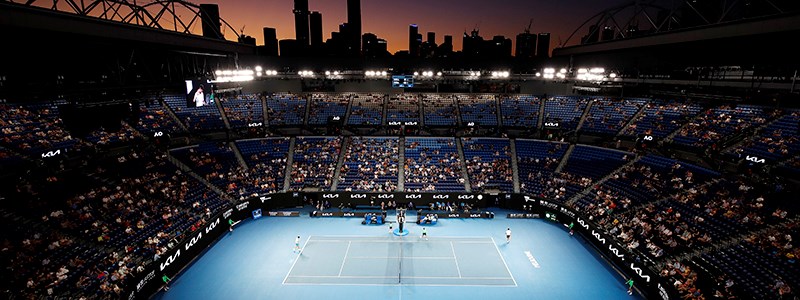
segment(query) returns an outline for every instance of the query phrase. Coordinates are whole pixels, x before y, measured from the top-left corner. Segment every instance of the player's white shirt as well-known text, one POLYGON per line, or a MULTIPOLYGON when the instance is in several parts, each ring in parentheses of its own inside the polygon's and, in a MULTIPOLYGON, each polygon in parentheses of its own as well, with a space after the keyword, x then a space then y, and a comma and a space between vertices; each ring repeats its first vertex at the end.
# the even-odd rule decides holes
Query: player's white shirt
POLYGON ((510 236, 511 235, 511 231, 509 230, 507 230, 506 233, 507 236, 510 236))

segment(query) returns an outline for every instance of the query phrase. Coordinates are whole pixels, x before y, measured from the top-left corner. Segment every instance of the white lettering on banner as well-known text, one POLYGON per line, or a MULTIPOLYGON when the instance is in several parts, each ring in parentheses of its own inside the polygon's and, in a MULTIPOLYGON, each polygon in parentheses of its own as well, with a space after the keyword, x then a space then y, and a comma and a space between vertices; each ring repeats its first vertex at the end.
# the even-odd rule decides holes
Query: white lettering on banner
POLYGON ((341 117, 339 116, 333 116, 333 118, 332 119, 337 121, 341 119, 341 117))
POLYGON ((648 141, 652 141, 653 140, 653 136, 647 135, 648 136, 644 136, 643 139, 644 140, 648 141))
POLYGON ((533 256, 530 251, 524 251, 525 254, 528 258, 532 265, 536 268, 540 268, 540 264, 538 262, 533 256))
POLYGON ((549 208, 554 209, 558 209, 559 207, 558 205, 548 202, 549 201, 540 200, 540 205, 549 208))
POLYGON ((282 214, 283 216, 288 217, 292 215, 292 213, 290 212, 282 212, 282 214))
POLYGON ((609 250, 616 256, 622 260, 620 261, 624 261, 624 254, 621 254, 619 250, 615 247, 614 248, 613 244, 609 244, 609 250))
POLYGON ((267 201, 271 200, 271 197, 260 197, 260 199, 262 203, 262 204, 266 201, 267 201))
POLYGON ((217 218, 215 221, 205 228, 205 233, 209 233, 212 230, 219 224, 221 219, 217 218))
POLYGON ((263 123, 259 122, 257 123, 252 123, 248 124, 248 127, 259 127, 263 126, 263 123))
POLYGON ((420 194, 408 194, 404 196, 406 197, 404 198, 409 199, 419 199, 423 196, 420 194))
POLYGON ((323 216, 333 216, 333 213, 329 212, 324 212, 319 215, 323 216))
POLYGON ((572 218, 576 217, 574 216, 576 215, 572 212, 563 207, 561 207, 560 210, 562 213, 567 215, 571 217, 572 218))
POLYGON ((469 216, 472 218, 480 218, 483 216, 480 214, 470 214, 469 216))
POLYGON ((198 235, 192 238, 185 244, 184 249, 188 251, 189 249, 190 248, 201 239, 202 239, 203 235, 203 234, 201 231, 198 235))
POLYGON ((448 214, 448 217, 453 218, 460 218, 461 216, 461 215, 457 213, 452 213, 454 214, 448 214))
POLYGON ((587 230, 589 229, 589 228, 588 224, 584 223, 586 222, 580 218, 577 219, 577 220, 579 224, 587 230))
POLYGON ((176 253, 166 259, 165 260, 165 261, 160 264, 160 271, 162 271, 172 263, 176 259, 180 256, 181 252, 181 251, 179 248, 176 253))
POLYGON ((381 199, 393 199, 394 197, 394 195, 392 194, 382 194, 378 195, 378 198, 381 199))
POLYGON ((449 195, 435 195, 434 194, 433 199, 449 199, 449 195))
POLYGON ((162 131, 159 131, 155 132, 153 136, 155 137, 159 137, 163 136, 163 132, 162 131))
POLYGON ((346 217, 351 217, 355 216, 355 213, 350 212, 346 212, 341 216, 346 217))
POLYGON ((277 216, 278 214, 277 212, 273 212, 272 211, 268 212, 268 215, 271 216, 277 216))
POLYGON ((237 210, 240 211, 241 211, 247 208, 249 204, 249 202, 243 202, 241 203, 236 205, 237 210))
POLYGON ((414 121, 407 121, 403 124, 405 125, 409 125, 413 126, 418 125, 418 123, 414 121))
POLYGON ((365 194, 351 194, 350 197, 352 199, 363 199, 367 197, 367 195, 365 194))
POLYGON ((473 195, 460 195, 459 194, 458 199, 473 199, 476 197, 473 195))
POLYGON ((663 300, 670 300, 669 295, 663 286, 659 283, 658 282, 657 288, 659 289, 659 293, 663 300))
POLYGON ((748 161, 759 163, 765 163, 765 159, 759 159, 759 158, 755 156, 751 156, 747 155, 746 158, 747 162, 748 161))
POLYGON ((643 272, 641 268, 635 267, 633 263, 631 263, 630 268, 637 273, 640 277, 644 279, 649 283, 650 281, 650 276, 648 275, 644 275, 642 274, 643 272))
POLYGON ((559 123, 557 122, 547 122, 543 125, 547 127, 558 127, 559 125, 559 123))
POLYGON ((339 194, 323 194, 322 197, 325 198, 338 198, 339 196, 339 194))
POLYGON ((61 150, 59 149, 60 150, 51 151, 44 153, 41 154, 41 157, 44 158, 54 157, 55 156, 61 154, 61 150))
POLYGON ((397 121, 390 121, 388 124, 388 125, 393 126, 401 125, 401 122, 397 121))
POLYGON ((531 201, 535 201, 535 199, 533 199, 528 196, 524 196, 524 199, 526 202, 531 201))
POLYGON ((602 242, 605 246, 606 242, 605 238, 602 238, 599 233, 598 233, 593 230, 592 229, 592 234, 597 240, 601 242, 602 242))
POLYGON ((468 122, 468 124, 467 125, 471 127, 476 125, 475 124, 474 122, 468 122))
POLYGON ((143 278, 140 281, 137 285, 137 292, 140 291, 143 286, 156 275, 154 270, 149 273, 143 278))
POLYGON ((223 214, 223 218, 227 218, 231 216, 233 209, 230 209, 226 210, 223 214))

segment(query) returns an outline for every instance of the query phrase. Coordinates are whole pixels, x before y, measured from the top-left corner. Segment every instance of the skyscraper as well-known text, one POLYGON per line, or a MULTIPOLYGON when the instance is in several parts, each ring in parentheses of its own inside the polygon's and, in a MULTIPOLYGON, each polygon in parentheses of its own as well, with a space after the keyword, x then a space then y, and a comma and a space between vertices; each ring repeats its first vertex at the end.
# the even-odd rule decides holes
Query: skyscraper
POLYGON ((419 53, 420 43, 418 39, 419 35, 418 30, 419 30, 417 24, 410 24, 409 27, 409 52, 410 56, 414 57, 418 57, 419 53))
POLYGON ((538 35, 537 54, 537 58, 549 58, 550 42, 550 33, 539 33, 538 35))
POLYGON ((309 44, 309 21, 308 0, 294 0, 294 8, 293 12, 295 15, 295 23, 296 41, 296 45, 300 48, 306 48, 309 44))
POLYGON ((436 45, 436 43, 435 32, 428 32, 427 35, 427 43, 431 44, 432 45, 436 45))
POLYGON ((533 34, 529 32, 525 32, 517 35, 516 40, 516 44, 515 57, 520 58, 531 58, 535 57, 536 48, 537 40, 537 35, 533 34))
POLYGON ((349 28, 349 36, 348 41, 350 50, 352 53, 357 55, 361 50, 362 27, 361 20, 360 0, 347 0, 347 21, 349 28))
POLYGON ((322 15, 320 12, 310 12, 310 46, 316 50, 320 49, 323 45, 323 38, 322 15))
POLYGON ((263 27, 264 42, 264 46, 263 50, 262 55, 271 56, 278 56, 278 43, 277 36, 275 28, 263 27))

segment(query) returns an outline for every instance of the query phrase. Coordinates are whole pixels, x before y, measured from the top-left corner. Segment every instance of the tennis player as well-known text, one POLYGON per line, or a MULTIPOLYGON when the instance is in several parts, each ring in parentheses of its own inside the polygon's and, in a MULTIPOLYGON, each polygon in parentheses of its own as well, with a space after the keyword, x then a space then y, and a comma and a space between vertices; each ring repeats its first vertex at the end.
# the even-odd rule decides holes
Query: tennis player
POLYGON ((300 236, 298 235, 295 240, 295 244, 293 252, 299 252, 300 250, 300 236))
POLYGON ((510 228, 507 228, 506 233, 507 243, 509 243, 511 239, 511 232, 510 228))
POLYGON ((427 230, 424 226, 422 230, 422 236, 420 237, 426 240, 428 239, 427 236, 427 230))

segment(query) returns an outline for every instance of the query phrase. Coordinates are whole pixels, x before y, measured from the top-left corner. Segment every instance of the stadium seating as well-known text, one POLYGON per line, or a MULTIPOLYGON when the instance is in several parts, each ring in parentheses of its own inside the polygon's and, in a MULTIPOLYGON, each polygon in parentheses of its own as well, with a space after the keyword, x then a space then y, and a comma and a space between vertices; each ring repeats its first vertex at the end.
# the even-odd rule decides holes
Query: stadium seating
POLYGON ((474 138, 462 138, 465 161, 472 191, 477 192, 491 190, 498 190, 502 192, 513 192, 513 179, 511 166, 510 147, 510 142, 506 139, 474 138))
POLYGON ((328 119, 331 117, 340 117, 343 121, 347 112, 347 107, 349 103, 349 95, 343 94, 327 94, 320 93, 316 94, 312 94, 311 97, 308 125, 324 125, 328 124, 328 119))
POLYGON ((262 98, 256 94, 247 94, 243 95, 235 95, 220 97, 218 98, 227 118, 231 128, 236 129, 240 129, 256 127, 263 127, 264 122, 263 113, 262 98))
POLYGON ((561 203, 564 199, 558 195, 559 192, 553 182, 553 174, 569 146, 565 143, 517 139, 515 143, 517 158, 517 163, 519 171, 520 192, 544 198, 554 199, 561 203))
POLYGON ((269 138, 265 139, 241 140, 235 143, 240 152, 248 168, 246 174, 242 175, 240 180, 247 180, 241 184, 243 190, 240 190, 239 195, 252 195, 256 194, 261 195, 275 192, 283 190, 289 146, 289 138, 269 138))
POLYGON ((617 134, 638 111, 644 105, 645 101, 636 99, 615 100, 607 99, 594 99, 580 131, 584 133, 589 133, 598 135, 613 136, 617 134))
POLYGON ((449 96, 433 94, 423 94, 424 125, 429 126, 454 126, 457 124, 458 112, 455 101, 453 96, 449 96))
POLYGON ((475 125, 484 126, 497 126, 497 102, 494 95, 461 95, 457 96, 462 124, 474 123, 475 125))
POLYGON ((397 190, 399 155, 398 142, 398 138, 386 138, 352 137, 345 153, 344 161, 339 174, 337 189, 345 191, 374 191, 378 192, 395 191, 397 190))
POLYGON ((502 126, 512 127, 535 128, 539 126, 539 119, 540 109, 542 102, 538 97, 530 96, 520 96, 502 97, 500 103, 502 118, 502 126))
POLYGON ((301 191, 305 188, 317 188, 321 190, 330 190, 334 174, 341 148, 341 138, 336 138, 298 137, 295 142, 291 175, 290 189, 294 191, 301 191))
POLYGON ((267 97, 266 101, 268 110, 268 114, 269 126, 275 126, 300 125, 304 123, 307 102, 307 100, 291 94, 277 94, 267 97))
POLYGON ((543 119, 544 122, 555 122, 559 123, 559 128, 567 131, 576 129, 585 110, 589 103, 589 99, 573 96, 567 97, 557 97, 545 100, 545 109, 543 119))
POLYGON ((674 143, 688 147, 695 148, 699 148, 704 147, 716 150, 721 150, 722 145, 718 144, 736 134, 741 134, 746 130, 762 125, 767 122, 767 115, 763 108, 755 106, 741 105, 734 108, 725 106, 710 109, 693 120, 672 139, 674 143))
POLYGON ((180 95, 178 96, 172 95, 170 96, 165 96, 164 101, 172 110, 180 121, 182 121, 187 128, 193 131, 200 131, 221 130, 225 128, 225 125, 220 112, 215 103, 199 107, 187 107, 186 97, 180 95))
POLYGON ((167 108, 166 108, 158 101, 147 101, 139 103, 139 118, 135 127, 139 132, 148 137, 153 137, 156 132, 160 132, 168 135, 178 133, 183 131, 180 126, 169 113, 167 108))
POLYGON ((0 103, 0 137, 2 137, 2 145, 14 150, 37 157, 44 152, 60 149, 67 149, 72 150, 80 148, 80 142, 74 138, 63 128, 62 121, 58 113, 58 105, 65 104, 63 100, 49 103, 32 104, 23 106, 14 106, 0 103))
POLYGON ((789 111, 773 121, 753 136, 732 149, 728 154, 740 158, 744 158, 747 156, 753 156, 766 159, 773 163, 782 161, 800 153, 800 135, 798 131, 800 126, 800 112, 796 111, 789 111))
POLYGON ((387 105, 387 123, 398 122, 420 122, 420 95, 416 94, 400 94, 398 95, 390 95, 387 105))
POLYGON ((382 125, 382 121, 384 104, 384 95, 380 94, 353 94, 351 102, 351 110, 347 124, 352 125, 382 125))
POLYGON ((699 105, 674 102, 661 103, 657 101, 647 102, 644 108, 642 114, 635 118, 631 125, 624 129, 623 135, 630 136, 637 136, 643 134, 649 134, 659 139, 663 139, 686 123, 690 119, 695 117, 702 109, 699 105))
POLYGON ((411 192, 437 191, 446 192, 465 191, 460 160, 454 138, 406 138, 405 143, 404 186, 404 191, 411 192))

